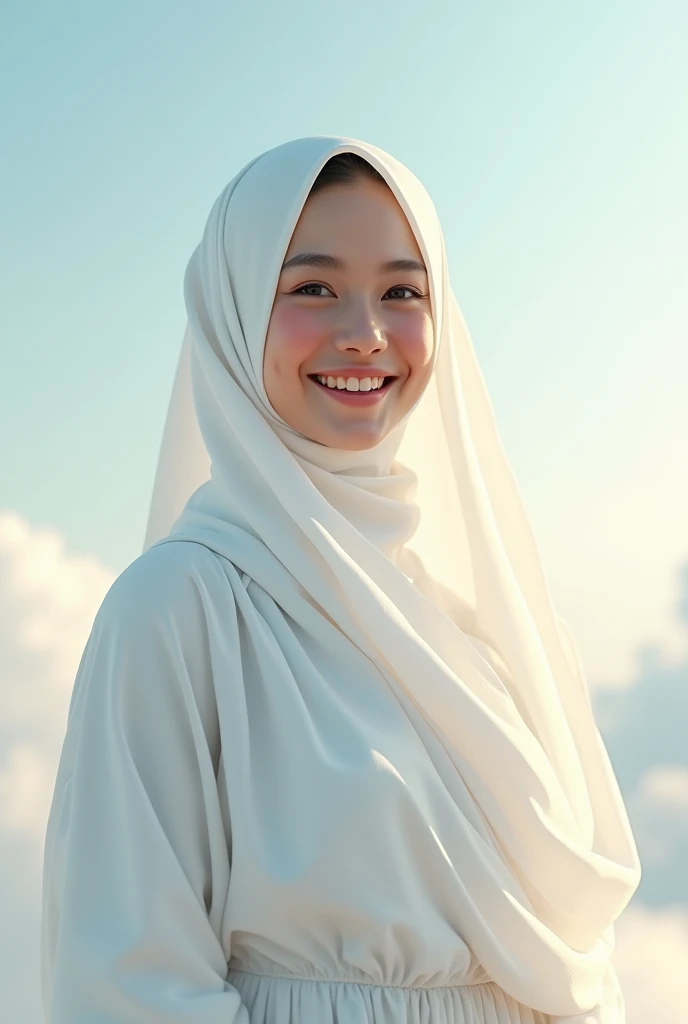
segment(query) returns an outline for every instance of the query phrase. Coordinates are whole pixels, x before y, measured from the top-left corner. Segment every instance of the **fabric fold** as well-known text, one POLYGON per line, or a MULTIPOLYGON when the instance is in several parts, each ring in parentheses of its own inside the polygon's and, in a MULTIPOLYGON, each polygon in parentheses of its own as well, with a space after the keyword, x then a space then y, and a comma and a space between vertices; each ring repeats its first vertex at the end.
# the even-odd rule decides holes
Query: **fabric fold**
POLYGON ((603 997, 609 951, 604 937, 639 883, 637 851, 615 777, 600 738, 572 637, 554 608, 536 541, 498 432, 495 416, 466 326, 450 284, 443 235, 432 201, 416 176, 388 154, 360 140, 323 136, 289 142, 265 153, 236 176, 218 197, 184 277, 188 328, 168 431, 203 440, 211 468, 174 465, 175 489, 184 504, 172 522, 166 479, 157 479, 146 544, 196 539, 254 576, 251 560, 242 549, 249 535, 263 544, 288 575, 293 593, 306 593, 325 621, 334 623, 384 677, 420 736, 430 729, 454 768, 442 780, 452 794, 458 843, 447 855, 461 861, 465 892, 457 894, 463 934, 493 980, 520 1002, 557 1017, 592 1010, 603 997), (432 378, 422 397, 380 444, 363 452, 341 452, 302 436, 279 417, 269 403, 261 375, 265 336, 281 262, 311 184, 329 157, 344 152, 358 153, 383 176, 411 225, 428 270, 435 334, 432 378), (476 660, 469 630, 496 652, 507 670, 502 674, 476 660), (423 569, 412 585, 404 568, 413 556, 423 569), (430 596, 441 591, 454 598, 440 606, 430 596))
MULTIPOLYGON (((164 574, 167 561, 209 595, 198 629, 208 646, 199 683, 218 706, 217 806, 210 777, 201 788, 188 735, 178 735, 180 766, 173 775, 192 821, 185 859, 174 861, 123 743, 112 761, 120 818, 97 817, 123 858, 120 864, 93 850, 93 864, 112 865, 130 909, 149 877, 151 913, 170 914, 143 850, 139 883, 124 879, 127 825, 140 824, 178 882, 190 922, 188 985, 220 986, 222 949, 236 966, 261 953, 264 974, 319 968, 321 988, 236 975, 236 991, 253 1003, 252 1022, 286 1024, 305 1013, 320 1021, 394 1020, 457 1024, 623 1024, 623 1001, 610 960, 615 922, 638 885, 641 868, 623 800, 594 717, 584 672, 571 632, 554 607, 536 539, 502 444, 487 387, 450 281, 442 229, 428 192, 408 168, 374 145, 340 136, 317 136, 278 145, 244 167, 218 196, 183 278, 187 324, 165 429, 143 553, 127 579, 164 574), (414 406, 381 443, 361 453, 331 449, 293 430, 267 400, 262 371, 265 339, 281 264, 310 187, 327 160, 345 151, 359 154, 381 174, 408 220, 427 268, 435 336, 431 381, 414 406), (400 993, 396 980, 423 977, 431 970, 442 976, 434 989, 400 993), (231 820, 231 875, 219 849, 221 816, 231 820), (220 918, 204 929, 200 904, 210 893, 220 918), (488 982, 462 986, 479 966, 488 982), (195 779, 198 810, 188 794, 195 779)), ((159 636, 179 658, 179 637, 186 634, 171 584, 156 596, 159 617, 144 614, 153 644, 159 636)), ((201 740, 183 659, 175 661, 174 698, 201 740)), ((79 776, 76 835, 85 831, 91 789, 85 769, 79 776)), ((245 1020, 237 995, 217 988, 223 1020, 245 1020)), ((143 647, 130 679, 154 675, 153 651, 143 647)), ((215 1024, 215 1008, 188 1020, 215 1024)), ((100 668, 126 656, 113 647, 100 668)), ((162 973, 178 960, 173 949, 162 973)), ((169 933, 181 942, 177 919, 169 933)), ((143 627, 128 620, 135 639, 143 627)))

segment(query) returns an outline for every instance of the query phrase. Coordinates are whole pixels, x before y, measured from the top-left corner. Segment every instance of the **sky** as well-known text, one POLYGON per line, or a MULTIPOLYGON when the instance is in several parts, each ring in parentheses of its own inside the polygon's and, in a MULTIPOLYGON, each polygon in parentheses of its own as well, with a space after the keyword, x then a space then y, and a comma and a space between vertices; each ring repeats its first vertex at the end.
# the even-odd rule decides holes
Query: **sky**
POLYGON ((0 12, 0 224, 3 240, 0 405, 0 603, 5 639, 0 647, 0 876, 15 927, 0 942, 0 985, 21 1024, 38 1024, 35 946, 42 835, 74 672, 97 607, 110 583, 141 551, 162 429, 184 327, 182 276, 215 197, 242 166, 260 152, 300 135, 337 134, 372 141, 408 165, 427 186, 442 219, 453 287, 469 326, 505 445, 537 535, 556 604, 576 635, 610 751, 648 867, 638 894, 620 924, 619 961, 630 990, 629 1024, 646 1024, 648 1008, 669 1024, 688 997, 670 966, 688 955, 688 753, 681 741, 688 723, 688 491, 684 467, 688 425, 688 199, 688 7, 683 0, 521 0, 313 3, 122 0, 117 5, 7 1, 0 12), (648 937, 667 950, 665 975, 650 977, 642 955, 648 937))

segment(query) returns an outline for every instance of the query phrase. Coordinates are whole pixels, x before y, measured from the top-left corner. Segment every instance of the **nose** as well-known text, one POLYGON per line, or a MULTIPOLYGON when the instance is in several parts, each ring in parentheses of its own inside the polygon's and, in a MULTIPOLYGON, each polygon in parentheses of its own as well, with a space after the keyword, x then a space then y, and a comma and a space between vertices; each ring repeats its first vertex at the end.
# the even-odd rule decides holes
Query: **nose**
POLYGON ((357 315, 353 315, 347 318, 346 328, 342 328, 340 335, 334 343, 337 350, 343 352, 353 351, 365 356, 386 350, 387 342, 383 332, 377 324, 370 310, 362 310, 357 315))

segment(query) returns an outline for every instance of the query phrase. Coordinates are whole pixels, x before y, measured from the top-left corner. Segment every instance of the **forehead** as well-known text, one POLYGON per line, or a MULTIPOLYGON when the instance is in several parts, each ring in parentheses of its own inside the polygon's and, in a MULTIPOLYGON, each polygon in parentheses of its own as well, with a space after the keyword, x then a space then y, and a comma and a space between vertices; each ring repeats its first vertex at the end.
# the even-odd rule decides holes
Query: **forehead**
POLYGON ((373 255, 384 253, 394 256, 413 255, 422 259, 417 240, 404 212, 391 190, 385 184, 360 178, 353 183, 330 185, 308 197, 299 216, 288 246, 286 256, 290 256, 303 246, 336 255, 345 255, 340 250, 373 255))

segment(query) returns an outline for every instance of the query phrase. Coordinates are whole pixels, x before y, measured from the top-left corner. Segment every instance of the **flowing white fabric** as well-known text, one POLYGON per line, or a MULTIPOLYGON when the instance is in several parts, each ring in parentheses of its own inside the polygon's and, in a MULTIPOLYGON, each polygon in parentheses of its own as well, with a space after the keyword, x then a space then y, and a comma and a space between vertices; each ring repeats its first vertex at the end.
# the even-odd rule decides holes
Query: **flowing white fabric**
POLYGON ((466 902, 464 935, 493 979, 521 1002, 562 1017, 589 1011, 600 1002, 608 962, 610 926, 629 900, 640 878, 635 846, 619 790, 594 720, 587 688, 570 633, 554 609, 533 532, 502 445, 482 373, 449 281, 442 230, 427 191, 408 169, 376 147, 350 138, 301 139, 272 149, 239 173, 217 199, 185 279, 197 427, 189 394, 189 362, 184 351, 155 488, 146 545, 166 535, 202 541, 253 575, 246 533, 261 540, 344 633, 388 673, 391 686, 401 688, 442 737, 456 770, 456 814, 464 829, 466 902), (264 342, 279 270, 309 187, 328 158, 348 150, 362 155, 384 176, 409 220, 429 270, 436 332, 434 375, 418 407, 377 447, 364 452, 334 451, 296 433, 270 407, 261 377, 264 342), (503 679, 483 672, 463 631, 489 642, 509 668, 503 679), (452 618, 434 601, 426 573, 457 597, 452 618), (199 431, 212 464, 212 480, 206 484, 208 458, 189 459, 177 448, 200 450, 199 431))
MULTIPOLYGON (((452 883, 446 887, 447 913, 488 977, 511 999, 562 1024, 624 1024, 624 1003, 611 962, 615 922, 640 881, 637 853, 620 792, 594 719, 583 670, 569 629, 555 612, 532 529, 502 445, 484 379, 450 283, 442 231, 432 202, 418 178, 389 154, 360 140, 325 136, 295 140, 262 154, 238 173, 217 198, 185 275, 187 326, 162 444, 143 557, 178 541, 194 541, 227 560, 281 608, 279 624, 267 614, 267 598, 242 609, 242 635, 270 676, 272 701, 293 690, 293 661, 317 647, 324 662, 322 678, 339 678, 343 655, 330 640, 333 626, 358 659, 356 685, 373 690, 381 677, 429 754, 441 779, 443 808, 438 834, 452 883), (271 409, 262 378, 264 343, 280 267, 310 186, 328 158, 345 151, 361 154, 383 175, 409 220, 428 268, 435 333, 433 375, 420 401, 379 446, 359 453, 327 448, 294 431, 271 409), (285 656, 277 658, 272 646, 277 628, 285 656)), ((234 674, 245 670, 218 638, 212 664, 218 675, 222 643, 234 674)), ((409 858, 404 878, 418 872, 409 858)), ((357 1020, 342 1011, 331 1020, 357 1020)))

